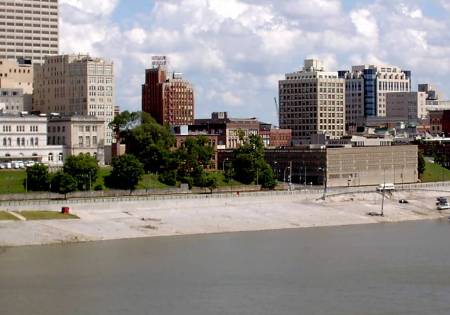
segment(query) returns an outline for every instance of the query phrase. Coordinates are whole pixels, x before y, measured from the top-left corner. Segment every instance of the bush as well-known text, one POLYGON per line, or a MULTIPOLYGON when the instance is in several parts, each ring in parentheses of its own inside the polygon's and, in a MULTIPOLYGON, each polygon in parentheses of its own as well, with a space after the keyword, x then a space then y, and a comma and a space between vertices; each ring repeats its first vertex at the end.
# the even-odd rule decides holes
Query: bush
POLYGON ((70 175, 63 172, 57 172, 53 177, 51 181, 51 191, 54 192, 66 195, 71 192, 73 192, 77 190, 77 181, 70 175))
POLYGON ((110 175, 104 179, 108 187, 113 188, 128 190, 134 190, 142 178, 144 174, 144 165, 133 155, 127 154, 114 159, 112 163, 112 170, 110 175))
POLYGON ((94 188, 95 191, 103 191, 105 187, 101 184, 97 184, 94 188))
POLYGON ((77 156, 72 156, 68 157, 64 165, 64 173, 72 176, 77 182, 78 190, 85 191, 91 189, 90 185, 96 181, 99 169, 97 159, 87 154, 81 154, 77 156))
POLYGON ((177 171, 175 170, 168 170, 170 171, 165 171, 158 176, 158 179, 160 182, 169 186, 175 186, 177 183, 177 171))
POLYGON ((24 187, 25 185, 29 191, 48 191, 50 183, 50 176, 48 171, 48 167, 42 164, 35 164, 34 166, 27 168, 26 172, 27 174, 27 178, 24 183, 24 187))

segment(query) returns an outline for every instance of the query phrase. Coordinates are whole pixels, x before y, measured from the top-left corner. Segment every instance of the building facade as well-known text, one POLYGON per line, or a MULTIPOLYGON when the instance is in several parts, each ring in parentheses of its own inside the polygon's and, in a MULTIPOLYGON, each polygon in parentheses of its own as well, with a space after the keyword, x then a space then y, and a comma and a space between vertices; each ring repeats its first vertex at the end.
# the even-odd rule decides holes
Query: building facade
POLYGON ((6 89, 0 88, 0 113, 9 114, 18 114, 24 111, 24 97, 22 89, 6 89))
POLYGON ((142 111, 149 113, 158 123, 173 126, 190 125, 194 123, 194 111, 195 107, 194 96, 194 90, 192 85, 188 81, 184 80, 180 73, 174 73, 169 75, 165 66, 159 66, 154 68, 146 70, 145 82, 142 87, 142 111))
POLYGON ((100 165, 105 164, 105 128, 104 121, 96 117, 90 116, 76 116, 66 117, 54 116, 49 118, 48 125, 47 143, 53 145, 64 145, 64 155, 69 156, 83 154, 88 154, 96 158, 100 165))
POLYGON ((338 138, 344 136, 345 132, 345 79, 339 78, 337 72, 327 72, 318 60, 305 60, 304 67, 301 71, 286 74, 285 80, 279 81, 279 98, 280 102, 279 123, 281 129, 292 129, 292 137, 294 143, 299 143, 307 141, 315 134, 325 134, 330 138, 338 138))
POLYGON ((15 89, 13 90, 21 89, 23 96, 23 107, 22 111, 32 111, 33 78, 33 67, 30 61, 2 60, 0 60, 0 88, 3 89, 15 89))
POLYGON ((382 117, 386 116, 386 94, 390 92, 411 92, 411 72, 402 70, 398 67, 383 65, 362 65, 360 66, 353 66, 351 71, 339 71, 339 77, 346 80, 346 103, 347 125, 347 130, 351 131, 355 128, 364 124, 365 117, 382 117))
POLYGON ((4 162, 19 161, 28 161, 30 160, 47 164, 54 166, 62 165, 65 157, 63 149, 63 145, 47 145, 47 117, 32 116, 4 115, 0 115, 0 161, 4 162))
POLYGON ((386 94, 386 117, 391 118, 397 118, 407 122, 413 123, 421 121, 428 118, 428 112, 426 108, 426 104, 427 94, 424 92, 393 92, 386 94))
POLYGON ((58 0, 16 0, 12 1, 0 1, 0 59, 23 59, 38 62, 42 62, 45 55, 58 55, 59 41, 58 0))
POLYGON ((109 127, 109 123, 114 119, 115 94, 114 66, 112 62, 99 58, 93 58, 87 55, 61 55, 46 57, 44 64, 34 64, 34 71, 33 110, 42 113, 59 113, 63 115, 70 115, 91 116, 99 118, 104 121, 106 135, 105 136, 105 145, 110 146, 113 141, 113 132, 109 127))

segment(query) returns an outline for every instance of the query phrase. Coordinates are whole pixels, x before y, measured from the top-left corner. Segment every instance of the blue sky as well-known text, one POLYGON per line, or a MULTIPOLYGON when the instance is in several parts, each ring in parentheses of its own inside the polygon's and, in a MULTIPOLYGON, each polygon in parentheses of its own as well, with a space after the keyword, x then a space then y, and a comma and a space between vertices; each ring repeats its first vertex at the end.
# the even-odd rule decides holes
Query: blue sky
POLYGON ((122 109, 139 110, 141 99, 141 85, 144 79, 145 68, 150 66, 151 55, 164 54, 169 56, 172 69, 183 73, 185 78, 194 83, 196 94, 196 117, 207 117, 213 111, 228 111, 233 116, 255 116, 272 123, 277 121, 273 97, 277 95, 277 83, 285 73, 299 69, 305 58, 315 57, 322 59, 330 70, 347 69, 356 64, 393 64, 412 71, 414 83, 435 83, 445 94, 450 96, 449 82, 450 66, 450 0, 218 0, 61 0, 61 53, 83 52, 113 60, 116 66, 117 103, 122 109))

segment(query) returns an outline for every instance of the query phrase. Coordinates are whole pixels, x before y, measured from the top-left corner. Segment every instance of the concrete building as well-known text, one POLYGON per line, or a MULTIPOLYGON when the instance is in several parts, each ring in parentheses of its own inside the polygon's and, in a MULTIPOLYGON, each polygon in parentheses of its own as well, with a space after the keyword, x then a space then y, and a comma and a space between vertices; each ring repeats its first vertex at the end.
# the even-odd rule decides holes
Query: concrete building
POLYGON ((182 74, 178 73, 169 74, 165 65, 159 65, 151 69, 146 70, 145 82, 142 86, 142 111, 146 112, 155 118, 158 123, 173 126, 190 125, 194 123, 194 111, 195 107, 194 98, 194 90, 192 85, 187 81, 183 79, 182 74))
MULTIPOLYGON (((410 145, 395 146, 344 147, 334 148, 326 148, 325 146, 317 148, 304 146, 279 149, 265 149, 265 159, 271 166, 280 181, 312 185, 325 185, 329 187, 347 187, 379 185, 385 182, 397 184, 416 183, 418 179, 417 167, 418 163, 418 147, 410 145)), ((233 150, 221 150, 217 159, 220 167, 225 160, 233 160, 233 150)))
POLYGON ((43 113, 59 113, 63 115, 71 115, 92 116, 97 117, 104 121, 106 133, 105 138, 105 146, 111 146, 113 139, 113 132, 108 125, 114 119, 115 96, 114 66, 112 62, 106 60, 101 58, 93 58, 88 55, 60 55, 47 57, 46 56, 44 64, 34 64, 34 80, 35 84, 33 94, 33 110, 43 113))
POLYGON ((330 138, 338 138, 344 136, 345 132, 345 80, 338 77, 338 73, 326 71, 318 60, 305 60, 303 70, 286 74, 285 80, 279 81, 279 98, 280 102, 279 121, 280 128, 285 129, 291 129, 293 140, 295 144, 308 142, 312 135, 324 133, 330 138))
POLYGON ((65 157, 63 147, 63 145, 47 145, 47 117, 31 116, 27 115, 23 116, 13 115, 0 115, 0 162, 23 161, 27 161, 31 160, 55 166, 62 165, 65 157))
POLYGON ((52 145, 64 145, 64 155, 69 156, 83 154, 88 154, 97 158, 97 160, 101 165, 105 164, 105 128, 104 121, 99 118, 91 116, 71 116, 69 117, 53 116, 49 118, 48 125, 48 138, 47 142, 52 145))
POLYGON ((24 111, 24 97, 22 89, 6 89, 0 88, 0 113, 9 114, 18 114, 24 111))
POLYGON ((21 59, 32 60, 41 63, 46 55, 57 55, 59 46, 58 15, 58 0, 17 0, 13 1, 0 1, 0 36, 0 59, 21 59))
POLYGON ((390 92, 411 92, 411 72, 402 70, 398 67, 385 65, 362 65, 360 66, 353 66, 351 71, 339 71, 339 77, 346 80, 346 103, 347 125, 347 130, 352 131, 358 126, 363 125, 366 117, 382 117, 386 116, 386 94, 390 92))
POLYGON ((396 118, 410 123, 421 123, 421 121, 428 118, 428 112, 426 108, 426 104, 427 94, 424 92, 393 92, 389 93, 386 93, 386 117, 392 118, 396 118))
POLYGON ((13 90, 22 89, 23 107, 22 111, 32 111, 33 78, 33 67, 30 61, 0 60, 0 88, 3 89, 15 89, 13 90))

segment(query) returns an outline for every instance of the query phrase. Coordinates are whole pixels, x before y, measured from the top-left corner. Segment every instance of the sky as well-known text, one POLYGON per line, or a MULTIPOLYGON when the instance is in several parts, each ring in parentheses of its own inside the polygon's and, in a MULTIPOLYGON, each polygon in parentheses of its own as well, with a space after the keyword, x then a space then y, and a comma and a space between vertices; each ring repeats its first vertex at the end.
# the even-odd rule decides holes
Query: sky
POLYGON ((277 124, 277 116, 274 98, 278 96, 278 82, 286 73, 301 70, 304 58, 320 58, 330 71, 350 69, 352 65, 367 64, 386 64, 398 66, 405 70, 412 70, 413 84, 424 83, 433 83, 446 95, 450 95, 450 7, 450 0, 60 0, 61 53, 84 53, 114 61, 116 74, 116 101, 122 110, 138 111, 141 107, 141 86, 144 81, 145 69, 151 67, 151 55, 168 55, 171 71, 181 72, 195 86, 196 118, 209 117, 212 111, 228 111, 232 117, 256 117, 264 121, 277 124))

